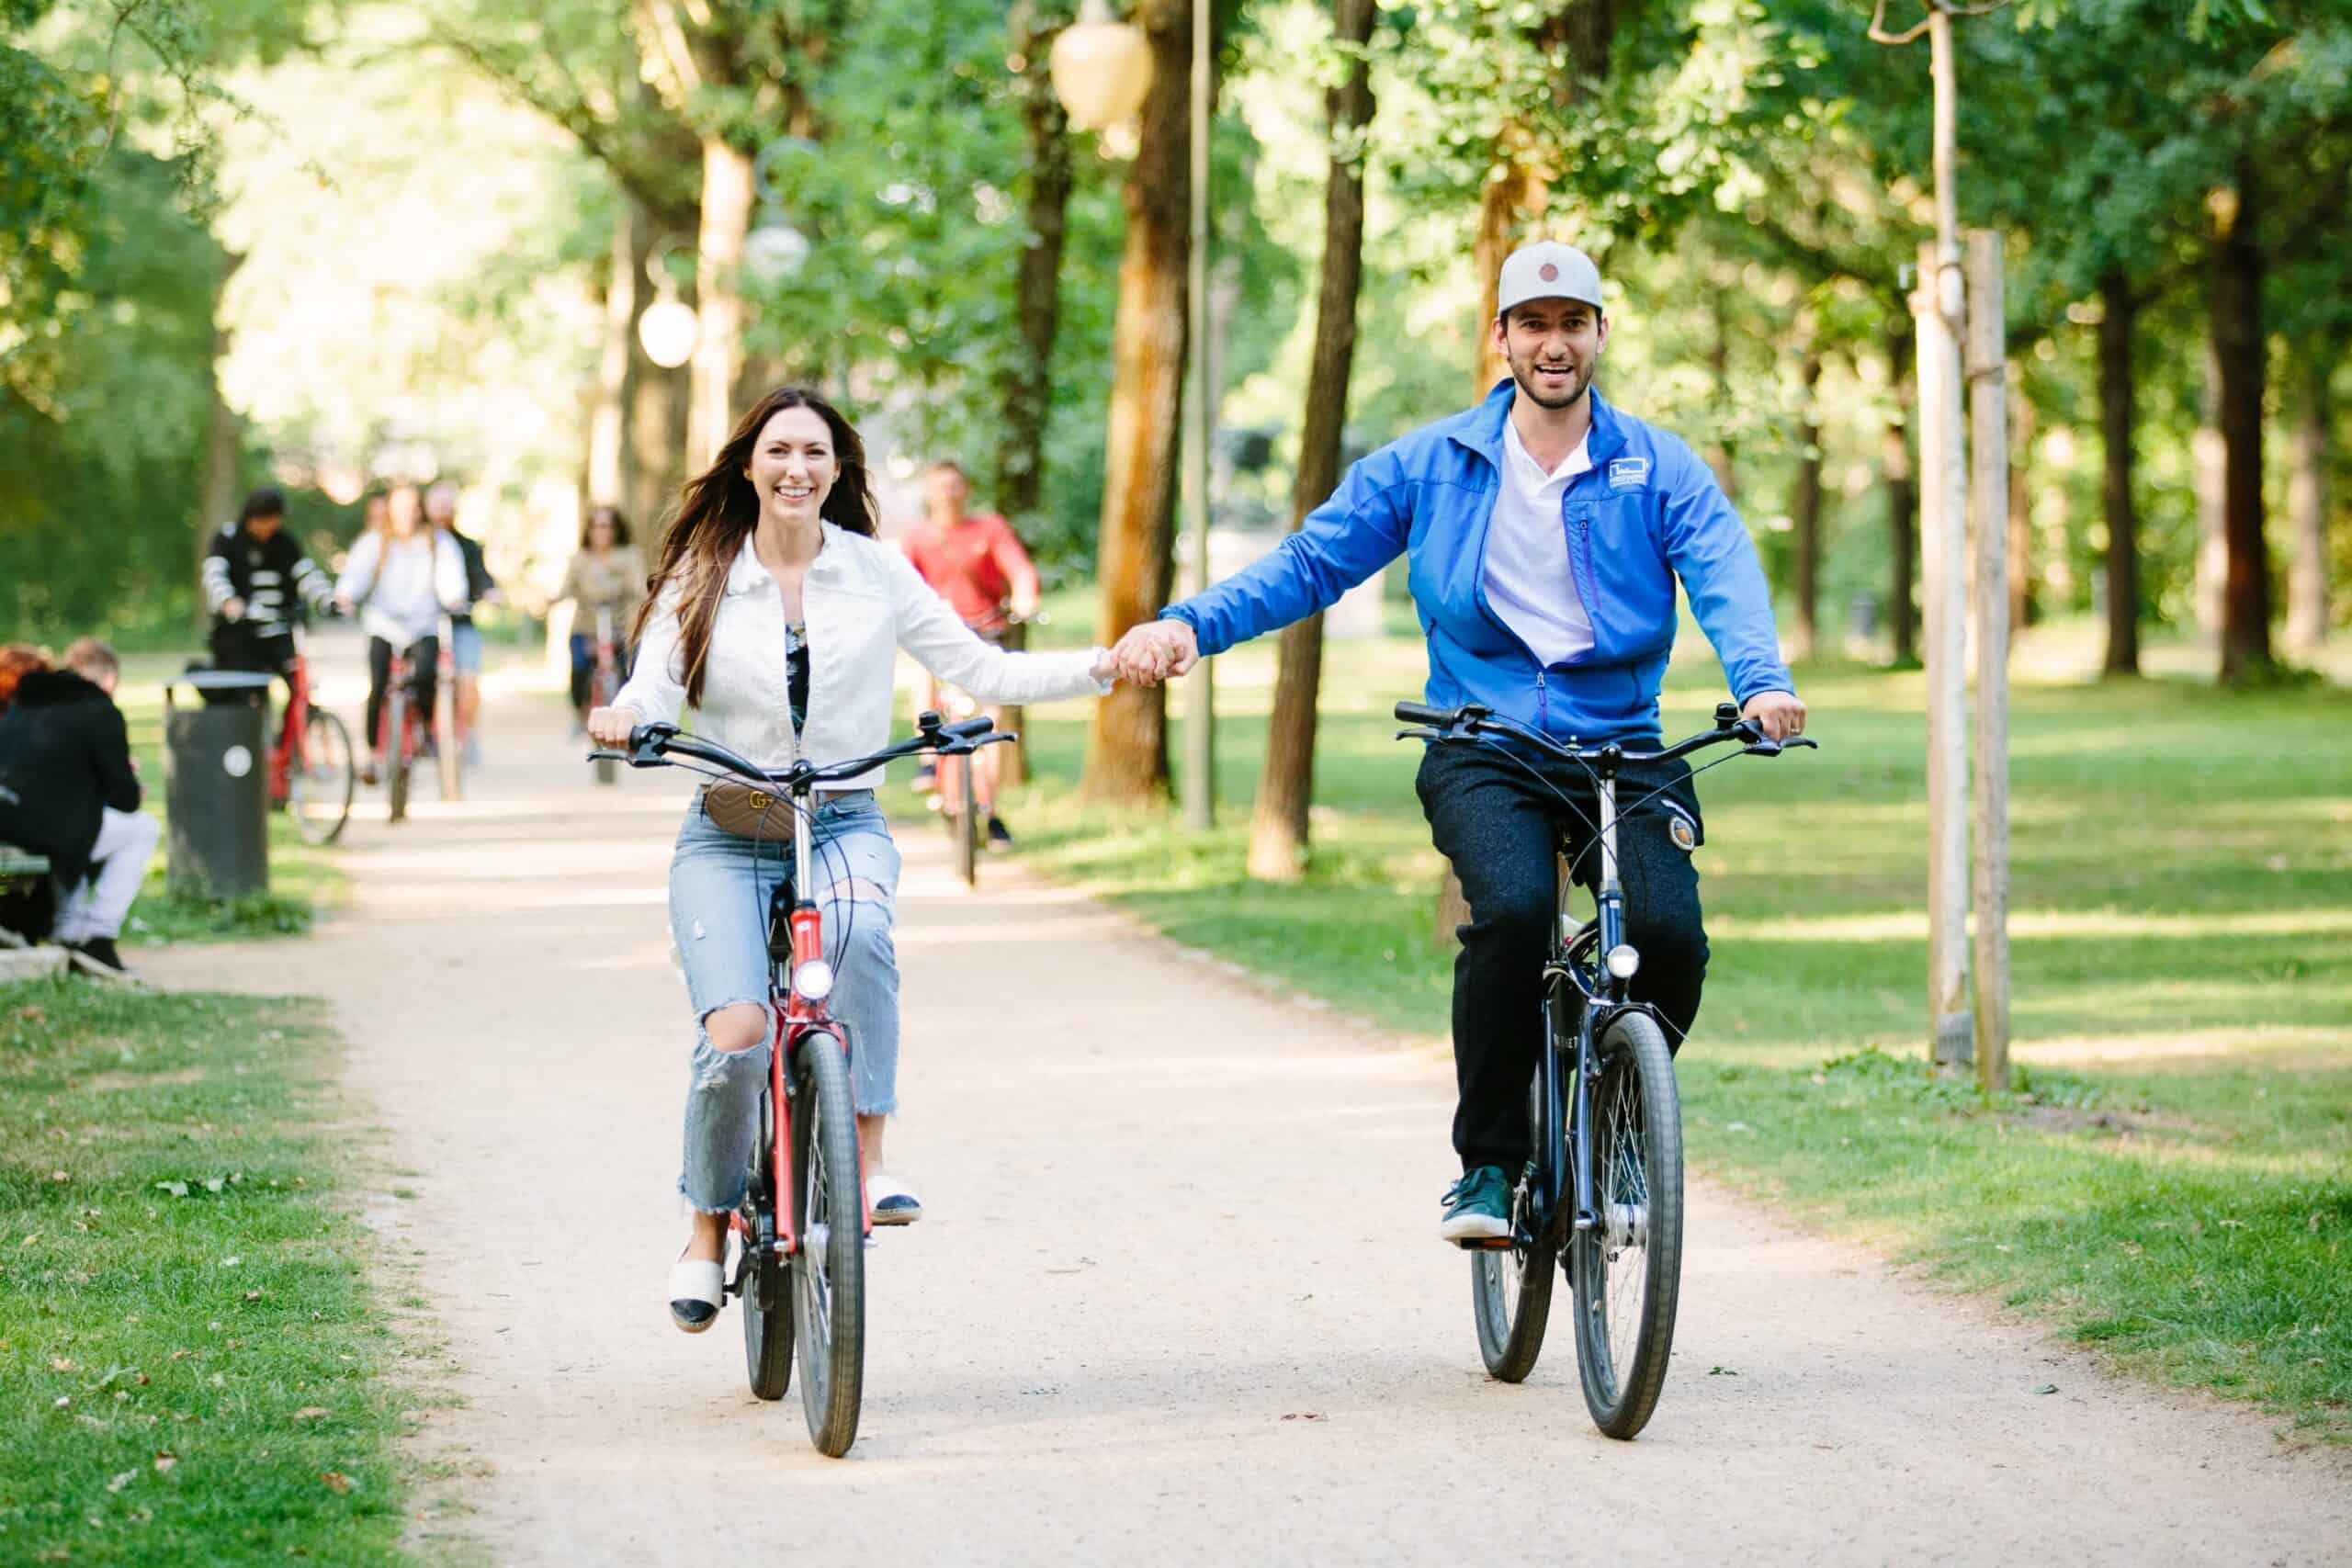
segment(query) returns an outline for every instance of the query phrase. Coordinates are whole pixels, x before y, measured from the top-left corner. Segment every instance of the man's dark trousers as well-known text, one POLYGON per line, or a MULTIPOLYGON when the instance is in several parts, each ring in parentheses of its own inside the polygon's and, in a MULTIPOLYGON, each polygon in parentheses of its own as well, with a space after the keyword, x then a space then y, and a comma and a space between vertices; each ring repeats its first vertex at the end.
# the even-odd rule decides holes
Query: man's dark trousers
MULTIPOLYGON (((1515 1175, 1530 1154, 1526 1096, 1542 1042, 1543 965, 1552 945, 1555 910, 1555 856, 1565 843, 1579 884, 1593 892, 1600 874, 1599 786, 1586 769, 1483 743, 1442 742, 1429 745, 1416 784, 1436 843, 1461 880, 1472 919, 1461 928, 1453 998, 1453 1026, 1459 1101, 1453 1138, 1465 1170, 1494 1164, 1515 1175)), ((1642 955, 1631 995, 1657 1008, 1668 1022, 1668 1043, 1678 1046, 1698 1011, 1708 954, 1692 854, 1704 831, 1687 763, 1623 768, 1618 776, 1619 875, 1626 898, 1626 939, 1642 955)), ((1657 750, 1657 737, 1626 739, 1628 750, 1657 750)))

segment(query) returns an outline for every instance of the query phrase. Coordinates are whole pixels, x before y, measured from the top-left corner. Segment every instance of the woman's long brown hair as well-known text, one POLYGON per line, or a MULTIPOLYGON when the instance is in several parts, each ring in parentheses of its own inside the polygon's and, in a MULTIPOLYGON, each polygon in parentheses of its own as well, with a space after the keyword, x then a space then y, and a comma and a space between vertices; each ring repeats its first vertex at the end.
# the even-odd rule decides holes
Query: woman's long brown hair
POLYGON ((679 510, 664 534, 630 639, 639 645, 667 586, 679 587, 680 650, 686 701, 698 707, 704 688, 710 639, 729 572, 760 516, 758 497, 746 473, 753 446, 769 421, 785 409, 808 408, 825 421, 832 438, 839 476, 820 509, 821 517, 848 532, 876 536, 877 510, 871 494, 864 443, 843 415, 816 392, 788 385, 771 391, 742 417, 708 468, 682 488, 679 510))

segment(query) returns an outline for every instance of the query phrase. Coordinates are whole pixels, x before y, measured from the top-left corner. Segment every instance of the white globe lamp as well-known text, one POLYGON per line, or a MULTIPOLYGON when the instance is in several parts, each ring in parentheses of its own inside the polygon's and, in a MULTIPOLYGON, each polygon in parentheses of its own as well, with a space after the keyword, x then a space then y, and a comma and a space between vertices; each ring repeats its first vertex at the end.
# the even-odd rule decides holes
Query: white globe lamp
POLYGON ((1053 44, 1048 62, 1052 85, 1072 124, 1081 130, 1100 131, 1135 118, 1152 80, 1150 50, 1142 28, 1113 20, 1103 0, 1086 0, 1078 22, 1062 31, 1053 44))

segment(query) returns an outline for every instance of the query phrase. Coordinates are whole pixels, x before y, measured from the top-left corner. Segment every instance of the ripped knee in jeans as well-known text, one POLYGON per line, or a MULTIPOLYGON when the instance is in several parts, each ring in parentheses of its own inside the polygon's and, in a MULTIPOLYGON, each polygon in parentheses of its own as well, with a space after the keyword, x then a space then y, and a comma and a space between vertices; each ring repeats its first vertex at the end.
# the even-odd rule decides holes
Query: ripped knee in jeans
POLYGON ((769 1040, 773 1015, 768 1006, 754 1002, 738 1002, 720 1007, 705 1015, 702 1021, 702 1041, 712 1052, 731 1055, 752 1050, 769 1040))

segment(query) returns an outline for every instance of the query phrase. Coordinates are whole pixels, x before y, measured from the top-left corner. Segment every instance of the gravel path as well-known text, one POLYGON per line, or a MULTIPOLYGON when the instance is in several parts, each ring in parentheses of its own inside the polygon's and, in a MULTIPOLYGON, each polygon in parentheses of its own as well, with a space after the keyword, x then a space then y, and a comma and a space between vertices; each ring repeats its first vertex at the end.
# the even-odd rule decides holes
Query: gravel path
POLYGON ((594 787, 548 698, 506 695, 492 705, 492 760, 462 805, 422 804, 406 825, 355 820, 347 845, 353 907, 304 944, 162 952, 142 966, 168 983, 324 994, 350 1042, 346 1083, 379 1131, 383 1190, 368 1197, 391 1291, 430 1303, 412 1321, 447 1393, 417 1440, 450 1472, 418 1496, 418 1545, 504 1563, 1457 1562, 1532 1559, 1774 1562, 2352 1562, 2352 1469, 2340 1455, 2285 1450, 2259 1416, 2107 1377, 2086 1358, 1697 1183, 1675 1366, 1655 1421, 1633 1445, 1600 1438, 1585 1417, 1564 1318, 1525 1386, 1493 1384, 1479 1371, 1464 1261, 1432 1240, 1438 1194, 1450 1177, 1448 1065, 1317 1011, 1269 998, 1083 899, 990 862, 979 897, 957 892, 933 834, 909 834, 900 931, 908 1036, 894 1162, 924 1193, 930 1217, 875 1247, 864 1429, 845 1461, 809 1450, 797 1399, 764 1406, 746 1393, 735 1312, 700 1338, 670 1328, 662 1287, 684 1224, 673 1193, 684 1064, 684 990, 668 965, 662 875, 684 792, 673 775, 594 787))

